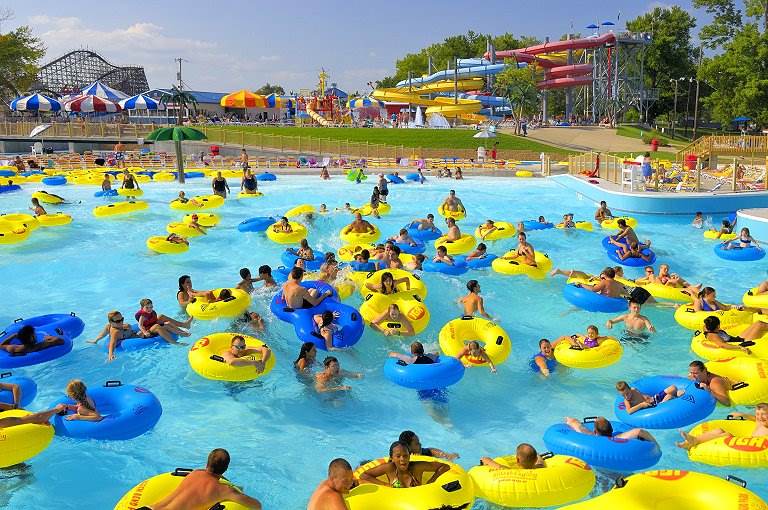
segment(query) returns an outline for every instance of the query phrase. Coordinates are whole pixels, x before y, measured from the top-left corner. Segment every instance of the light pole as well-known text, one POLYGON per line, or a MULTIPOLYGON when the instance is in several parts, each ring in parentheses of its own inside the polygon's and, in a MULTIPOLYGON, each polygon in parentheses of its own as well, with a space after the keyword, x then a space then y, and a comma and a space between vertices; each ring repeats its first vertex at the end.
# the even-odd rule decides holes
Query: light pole
POLYGON ((674 83, 674 113, 672 125, 672 137, 674 138, 676 133, 677 115, 677 102, 678 86, 678 82, 686 78, 681 78, 677 79, 673 78, 669 79, 670 83, 674 83))
POLYGON ((695 141, 697 132, 698 111, 699 89, 699 80, 696 78, 690 78, 690 80, 696 82, 695 102, 694 109, 694 119, 692 136, 691 141, 695 141))
POLYGON ((690 95, 692 83, 692 78, 688 78, 689 84, 687 93, 686 98, 686 104, 685 127, 685 137, 689 136, 688 135, 688 122, 689 118, 690 100, 690 95))

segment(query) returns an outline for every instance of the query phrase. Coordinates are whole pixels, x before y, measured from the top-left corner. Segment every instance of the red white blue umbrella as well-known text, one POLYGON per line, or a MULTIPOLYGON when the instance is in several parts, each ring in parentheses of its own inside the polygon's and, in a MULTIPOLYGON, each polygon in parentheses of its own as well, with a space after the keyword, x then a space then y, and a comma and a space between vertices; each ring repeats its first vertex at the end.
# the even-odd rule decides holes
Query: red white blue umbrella
POLYGON ((129 97, 128 95, 118 90, 112 88, 99 81, 95 81, 80 91, 80 95, 90 95, 99 97, 114 102, 120 101, 129 97))
POLYGON ((111 101, 97 96, 89 95, 82 95, 66 103, 64 107, 67 112, 78 112, 82 113, 99 112, 112 113, 119 112, 122 108, 116 103, 111 101))
POLYGON ((10 105, 11 109, 15 111, 33 111, 44 112, 53 111, 53 112, 61 110, 61 103, 55 99, 39 94, 34 94, 32 95, 18 98, 12 101, 10 105))
POLYGON ((139 94, 120 101, 119 104, 124 110, 165 110, 166 106, 161 102, 143 94, 139 94))

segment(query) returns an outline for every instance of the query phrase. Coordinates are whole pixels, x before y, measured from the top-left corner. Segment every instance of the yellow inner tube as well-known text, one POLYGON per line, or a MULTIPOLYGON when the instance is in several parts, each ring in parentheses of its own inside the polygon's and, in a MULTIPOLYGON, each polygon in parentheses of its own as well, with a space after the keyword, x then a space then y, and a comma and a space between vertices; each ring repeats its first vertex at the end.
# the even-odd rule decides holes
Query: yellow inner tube
MULTIPOLYGON (((438 338, 441 350, 447 355, 455 357, 470 341, 478 341, 485 350, 488 356, 495 365, 503 363, 511 353, 511 340, 505 330, 499 325, 484 318, 468 316, 448 321, 439 332, 438 338)), ((466 356, 460 360, 467 366, 483 366, 488 364, 484 361, 466 356)))
POLYGON ((14 244, 25 240, 29 237, 31 230, 17 224, 0 221, 0 244, 14 244))
POLYGON ((701 423, 695 426, 689 433, 695 437, 715 429, 720 429, 729 435, 698 444, 688 451, 689 460, 716 466, 732 466, 748 468, 763 468, 768 467, 768 436, 752 437, 755 425, 754 421, 731 419, 726 420, 714 420, 701 423))
MULTIPOLYGON (((198 223, 203 227, 209 228, 214 227, 220 222, 220 218, 217 214, 213 213, 195 213, 198 217, 198 223)), ((192 214, 186 214, 183 219, 184 223, 188 224, 192 222, 192 214)))
MULTIPOLYGON (((441 459, 417 455, 410 455, 410 462, 438 462, 449 465, 450 469, 439 477, 434 483, 425 484, 434 472, 426 471, 416 487, 404 488, 393 488, 389 486, 362 483, 345 495, 345 501, 350 510, 402 510, 459 508, 464 509, 471 508, 475 498, 472 483, 468 475, 460 466, 441 459)), ((355 470, 354 475, 357 480, 363 472, 387 462, 386 457, 369 462, 355 470)), ((386 474, 379 479, 388 484, 386 474)))
POLYGON ((165 236, 152 236, 147 239, 146 244, 147 248, 155 252, 163 254, 178 254, 183 253, 189 250, 189 245, 182 243, 174 243, 167 240, 165 236))
POLYGON ((552 263, 546 254, 534 250, 534 259, 537 265, 536 267, 523 263, 521 257, 511 257, 517 253, 512 249, 501 257, 494 259, 491 264, 494 271, 504 274, 511 275, 525 275, 533 279, 544 279, 552 267, 552 263))
POLYGON ((225 201, 223 197, 216 195, 199 195, 191 198, 186 202, 181 202, 178 198, 171 201, 168 206, 172 209, 183 211, 199 211, 212 209, 220 207, 224 204, 225 201))
POLYGON ((438 209, 438 213, 442 216, 446 218, 452 218, 457 221, 466 218, 466 211, 450 211, 445 209, 444 204, 441 204, 438 209))
MULTIPOLYGON (((359 213, 363 216, 365 216, 373 214, 373 209, 370 204, 366 204, 358 208, 353 210, 352 213, 359 213)), ((391 212, 391 205, 388 203, 380 203, 377 209, 378 215, 385 215, 391 212)))
POLYGON ((166 225, 166 230, 169 234, 172 233, 188 238, 203 235, 198 230, 191 227, 186 223, 182 222, 173 222, 166 225))
POLYGON ((719 317, 722 329, 728 329, 745 324, 751 324, 753 321, 753 312, 745 311, 740 311, 733 308, 728 310, 708 311, 695 311, 692 305, 681 305, 676 310, 674 314, 675 319, 682 327, 692 330, 699 330, 703 329, 703 322, 706 317, 711 316, 719 317))
POLYGON ((410 285, 409 290, 404 282, 396 285, 396 291, 394 295, 417 295, 423 300, 427 294, 427 288, 424 282, 416 275, 404 270, 398 269, 386 269, 368 273, 365 279, 360 286, 360 292, 363 297, 370 293, 381 293, 367 287, 367 283, 376 286, 381 285, 381 280, 384 273, 390 273, 394 280, 407 279, 410 285))
MULTIPOLYGON (((370 293, 365 296, 364 301, 359 309, 361 317, 368 323, 375 321, 377 317, 386 311, 391 304, 396 304, 400 311, 401 315, 405 316, 413 327, 415 334, 419 334, 427 328, 430 320, 430 313, 427 307, 421 301, 418 295, 411 295, 407 296, 402 294, 394 295, 386 295, 378 293, 370 293)), ((385 328, 398 329, 402 328, 402 323, 397 321, 387 320, 383 325, 385 328)))
POLYGON ((709 361, 705 364, 708 370, 729 380, 732 386, 729 395, 733 405, 754 405, 768 401, 768 360, 740 357, 735 358, 709 361), (747 384, 744 387, 741 383, 747 384))
POLYGON ((583 498, 592 490, 596 481, 595 473, 585 462, 574 457, 559 454, 545 459, 545 468, 523 469, 518 466, 515 454, 494 459, 499 464, 507 469, 491 469, 487 466, 475 466, 468 471, 474 483, 476 496, 495 504, 507 507, 547 507, 561 505, 583 498))
POLYGON ((365 232, 361 233, 355 232, 351 232, 343 233, 347 226, 340 232, 339 237, 342 241, 344 241, 349 245, 371 244, 376 242, 380 236, 380 229, 375 225, 373 225, 374 231, 372 232, 365 232))
POLYGON ((37 229, 40 225, 36 217, 25 213, 9 213, 0 215, 0 222, 11 224, 16 228, 25 228, 28 230, 33 231, 37 229))
MULTIPOLYGON (((755 345, 749 346, 750 355, 740 349, 725 349, 717 346, 706 339, 706 335, 700 330, 695 331, 691 341, 691 350, 700 357, 709 360, 725 359, 737 357, 756 357, 762 359, 768 359, 768 334, 754 340, 755 345)), ((732 336, 738 336, 750 325, 742 325, 726 330, 732 336)), ((738 346, 739 344, 735 342, 729 345, 738 346)))
POLYGON ((310 214, 315 213, 315 207, 310 204, 303 204, 298 206, 297 206, 286 211, 285 216, 289 218, 300 216, 306 214, 310 214))
MULTIPOLYGON (((189 315, 197 319, 206 320, 214 320, 220 318, 232 318, 237 317, 244 313, 250 304, 251 300, 250 295, 240 289, 230 288, 232 294, 232 298, 226 301, 219 301, 209 302, 205 297, 194 297, 191 302, 187 305, 186 310, 189 315)), ((218 297, 223 289, 219 288, 212 291, 214 296, 218 297)))
POLYGON ((514 173, 516 177, 525 177, 523 178, 533 177, 534 173, 532 171, 526 170, 518 170, 514 173))
POLYGON ((72 222, 72 216, 59 212, 51 214, 47 214, 37 217, 39 224, 44 227, 56 226, 60 226, 68 224, 72 222))
POLYGON ((369 253, 372 253, 375 248, 374 244, 368 244, 364 243, 362 244, 348 245, 340 247, 337 252, 338 259, 343 262, 350 262, 354 260, 356 255, 360 253, 363 250, 369 250, 369 253))
POLYGON ((98 206, 93 209, 94 216, 99 217, 103 217, 126 214, 146 209, 149 207, 146 201, 128 201, 126 202, 118 202, 101 206, 98 206))
MULTIPOLYGON (((12 466, 26 461, 36 456, 48 447, 53 438, 54 430, 52 426, 39 424, 24 424, 0 429, 0 464, 0 468, 12 466)), ((0 411, 0 418, 22 417, 33 414, 27 411, 18 409, 14 410, 0 411)))
POLYGON ((455 255, 467 253, 474 249, 476 245, 476 241, 475 237, 469 234, 462 234, 458 240, 452 241, 448 241, 446 235, 440 237, 433 242, 436 249, 440 246, 445 246, 449 255, 455 255))
MULTIPOLYGON (((215 333, 207 335, 195 342, 188 352, 188 358, 190 366, 197 374, 207 379, 223 381, 240 382, 254 380, 265 376, 274 368, 275 362, 274 352, 265 363, 264 372, 258 372, 253 365, 239 366, 234 366, 225 362, 221 354, 230 348, 233 336, 243 336, 247 349, 257 349, 267 344, 260 340, 250 336, 238 333, 215 333)), ((242 359, 249 360, 261 360, 261 353, 245 355, 242 359)))
MULTIPOLYGON (((623 347, 614 337, 606 337, 597 347, 591 348, 583 348, 582 350, 572 349, 570 343, 566 341, 562 341, 555 346, 554 353, 556 360, 560 363, 571 368, 586 369, 591 369, 607 367, 619 361, 623 353, 623 347)), ((577 336, 580 342, 584 341, 584 336, 577 336)))
POLYGON ((289 224, 293 231, 288 233, 274 230, 280 226, 279 222, 272 225, 266 229, 266 236, 272 241, 279 244, 295 244, 307 237, 307 228, 301 223, 290 221, 289 224))
POLYGON ((739 235, 735 233, 724 234, 720 234, 718 237, 719 230, 705 230, 703 233, 703 237, 707 239, 723 241, 728 241, 736 239, 739 235))
POLYGON ((171 182, 176 180, 175 174, 171 172, 158 172, 153 175, 152 178, 153 181, 162 182, 171 182))
POLYGON ((37 198, 40 202, 52 204, 59 204, 65 201, 64 199, 56 195, 51 194, 45 191, 37 191, 32 194, 32 198, 37 198))
POLYGON ((497 229, 492 231, 483 238, 483 235, 491 229, 486 228, 485 224, 481 224, 475 229, 474 234, 477 239, 481 241, 492 241, 504 239, 512 237, 516 234, 516 230, 515 226, 507 222, 499 221, 495 221, 494 225, 497 229))
POLYGON ((618 223, 617 223, 619 219, 624 219, 629 227, 635 228, 638 223, 636 219, 632 217, 628 216, 622 216, 609 219, 603 220, 600 224, 603 229, 619 229, 618 223))
MULTIPOLYGON (((588 221, 574 221, 575 227, 572 228, 587 231, 593 231, 593 224, 588 221)), ((554 226, 559 229, 564 229, 564 223, 561 222, 554 226)))
POLYGON ((238 198, 242 199, 243 198, 255 198, 262 197, 263 193, 258 191, 254 191, 248 192, 244 191, 240 191, 238 194, 238 198))
MULTIPOLYGON (((134 510, 143 506, 151 506, 157 503, 173 492, 180 485, 184 478, 191 470, 187 469, 178 469, 174 472, 157 475, 141 482, 124 494, 113 509, 116 510, 134 510)), ((226 510, 248 510, 248 508, 239 504, 229 501, 221 502, 226 510)), ((224 478, 220 478, 219 483, 235 487, 232 483, 224 478)))
POLYGON ((137 188, 135 189, 121 188, 117 190, 118 195, 122 196, 131 197, 138 197, 143 196, 144 192, 143 190, 137 188))
POLYGON ((758 294, 758 286, 748 290, 743 296, 742 300, 745 306, 755 308, 768 309, 768 293, 758 294))

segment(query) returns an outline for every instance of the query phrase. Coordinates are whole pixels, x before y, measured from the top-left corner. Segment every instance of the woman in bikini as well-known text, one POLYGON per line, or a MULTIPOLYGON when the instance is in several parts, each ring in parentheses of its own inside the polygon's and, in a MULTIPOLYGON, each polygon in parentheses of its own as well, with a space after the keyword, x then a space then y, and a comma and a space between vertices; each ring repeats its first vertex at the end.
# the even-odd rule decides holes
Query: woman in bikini
POLYGON ((360 476, 361 482, 375 484, 395 488, 408 488, 422 485, 422 478, 426 472, 433 472, 432 476, 423 484, 429 484, 434 482, 444 473, 451 469, 448 464, 441 462, 410 461, 410 452, 406 443, 397 440, 389 448, 389 461, 363 472, 360 476), (378 478, 385 475, 388 481, 383 481, 378 478))

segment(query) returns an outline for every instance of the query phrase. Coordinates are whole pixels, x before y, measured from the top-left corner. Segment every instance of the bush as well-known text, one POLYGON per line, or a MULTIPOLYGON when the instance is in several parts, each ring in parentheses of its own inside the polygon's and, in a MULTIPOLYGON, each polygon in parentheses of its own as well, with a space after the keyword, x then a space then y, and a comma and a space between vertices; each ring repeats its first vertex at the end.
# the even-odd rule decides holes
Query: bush
POLYGON ((650 145, 653 139, 657 139, 659 146, 667 147, 671 145, 664 139, 651 134, 643 134, 642 139, 643 143, 648 144, 650 145))
POLYGON ((623 118, 624 122, 629 123, 638 123, 640 119, 640 115, 638 111, 637 110, 633 108, 624 113, 623 118))

